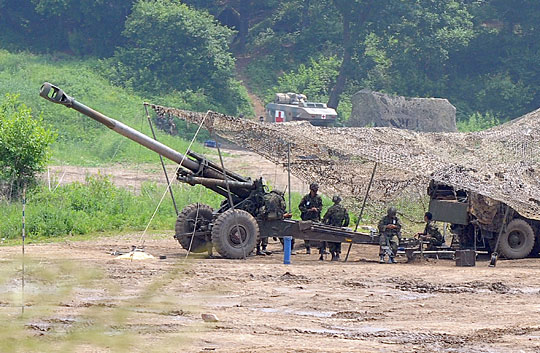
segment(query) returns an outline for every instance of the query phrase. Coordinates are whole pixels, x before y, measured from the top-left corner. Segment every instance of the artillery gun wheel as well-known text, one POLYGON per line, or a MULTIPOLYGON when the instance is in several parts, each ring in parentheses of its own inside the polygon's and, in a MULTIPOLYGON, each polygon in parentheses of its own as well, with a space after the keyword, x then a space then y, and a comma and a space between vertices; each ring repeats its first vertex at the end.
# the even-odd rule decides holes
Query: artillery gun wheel
POLYGON ((212 229, 212 242, 219 254, 226 258, 235 259, 239 259, 243 258, 252 252, 255 247, 259 237, 259 228, 257 223, 253 216, 244 210, 235 210, 229 209, 217 218, 212 229))
POLYGON ((196 203, 186 206, 179 215, 176 222, 175 231, 176 237, 183 248, 192 252, 199 253, 207 251, 208 242, 203 238, 195 236, 191 242, 192 236, 187 234, 202 230, 205 227, 213 220, 213 209, 208 205, 196 203), (191 245, 191 251, 190 248, 190 243, 191 245))
POLYGON ((535 235, 531 226, 523 219, 513 219, 508 225, 504 234, 501 235, 501 239, 499 241, 499 247, 500 253, 509 259, 516 259, 523 258, 529 255, 529 254, 533 248, 535 241, 535 235))

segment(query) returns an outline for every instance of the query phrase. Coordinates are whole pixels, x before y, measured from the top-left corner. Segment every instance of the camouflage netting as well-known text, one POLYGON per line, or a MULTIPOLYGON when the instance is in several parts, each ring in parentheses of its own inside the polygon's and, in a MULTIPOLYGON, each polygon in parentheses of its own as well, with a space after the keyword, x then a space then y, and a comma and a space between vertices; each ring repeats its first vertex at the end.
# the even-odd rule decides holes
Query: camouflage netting
POLYGON ((425 196, 427 186, 431 180, 483 195, 509 205, 523 216, 540 220, 540 169, 538 152, 540 144, 540 109, 515 120, 485 131, 473 133, 424 133, 392 128, 324 128, 312 126, 308 123, 264 123, 212 112, 205 114, 158 106, 152 106, 159 116, 174 116, 196 124, 204 120, 204 126, 218 135, 257 153, 276 163, 285 163, 287 156, 287 146, 291 145, 291 173, 308 182, 317 181, 322 191, 329 195, 336 192, 360 202, 364 197, 374 164, 378 163, 370 195, 371 200, 391 201, 408 193, 425 196))

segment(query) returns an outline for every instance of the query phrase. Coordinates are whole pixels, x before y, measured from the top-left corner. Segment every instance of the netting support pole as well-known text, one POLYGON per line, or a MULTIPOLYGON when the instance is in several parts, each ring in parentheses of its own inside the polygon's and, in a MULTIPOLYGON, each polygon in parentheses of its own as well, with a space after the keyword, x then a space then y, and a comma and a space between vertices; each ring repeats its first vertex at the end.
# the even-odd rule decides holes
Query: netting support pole
MULTIPOLYGON (((373 181, 377 166, 378 162, 375 162, 372 172, 371 176, 366 192, 361 209, 356 223, 354 231, 356 232, 358 228, 361 218, 362 218, 365 207, 373 181)), ((352 246, 352 243, 350 243, 347 252, 344 262, 347 262, 352 246)))
MULTIPOLYGON (((161 163, 164 173, 173 204, 177 216, 178 218, 179 213, 178 209, 171 186, 166 168, 164 164, 163 158, 161 154, 158 154, 160 159, 161 163)), ((152 134, 153 138, 157 141, 156 135, 151 120, 147 107, 148 107, 148 103, 144 103, 144 107, 145 109, 146 115, 152 134)))
POLYGON ((506 227, 508 214, 510 209, 509 205, 505 205, 505 211, 500 230, 499 231, 496 242, 495 248, 491 256, 490 263, 487 267, 495 267, 498 257, 498 250, 500 239, 501 236, 506 227))
POLYGON ((22 302, 21 309, 21 318, 24 314, 25 304, 25 239, 26 235, 25 226, 25 219, 26 197, 26 185, 23 186, 22 205, 22 271, 21 286, 22 284, 21 291, 22 302))
POLYGON ((292 215, 291 200, 291 178, 290 159, 290 151, 291 153, 290 143, 288 143, 287 157, 287 161, 288 181, 288 205, 289 211, 292 215))

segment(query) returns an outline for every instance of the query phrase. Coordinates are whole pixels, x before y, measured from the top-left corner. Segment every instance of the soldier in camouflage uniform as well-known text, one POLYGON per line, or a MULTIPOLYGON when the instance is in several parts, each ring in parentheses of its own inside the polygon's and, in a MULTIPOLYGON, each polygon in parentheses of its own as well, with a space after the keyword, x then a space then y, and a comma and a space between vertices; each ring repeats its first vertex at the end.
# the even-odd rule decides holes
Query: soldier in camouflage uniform
MULTIPOLYGON (((285 214, 286 209, 286 205, 284 197, 284 192, 276 189, 264 195, 264 202, 262 208, 261 213, 264 219, 269 220, 276 220, 283 219, 285 214)), ((270 255, 273 253, 267 250, 268 238, 264 237, 260 238, 256 246, 256 255, 270 255)))
POLYGON ((380 245, 380 250, 379 254, 380 258, 380 263, 385 263, 385 254, 389 254, 389 263, 395 263, 395 258, 397 251, 399 242, 401 239, 401 230, 402 226, 397 216, 397 208, 393 207, 388 208, 386 216, 382 218, 378 224, 378 228, 380 237, 379 241, 380 245))
MULTIPOLYGON (((340 204, 341 200, 341 196, 336 195, 331 199, 334 203, 326 212, 323 218, 323 223, 334 226, 339 227, 347 227, 350 221, 348 213, 346 209, 340 204)), ((328 242, 329 249, 332 256, 331 261, 339 261, 341 250, 341 242, 328 242)))
POLYGON ((419 239, 425 241, 429 241, 429 244, 427 250, 435 250, 437 246, 441 246, 444 242, 444 237, 439 230, 435 223, 432 219, 432 213, 426 211, 424 218, 426 225, 423 233, 418 233, 417 235, 419 239))
MULTIPOLYGON (((301 219, 305 221, 309 220, 317 222, 320 222, 320 217, 323 205, 321 197, 317 194, 318 190, 318 184, 314 183, 310 183, 310 193, 304 196, 301 201, 298 207, 301 212, 301 219)), ((305 240, 306 253, 309 254, 311 253, 309 240, 305 240)))

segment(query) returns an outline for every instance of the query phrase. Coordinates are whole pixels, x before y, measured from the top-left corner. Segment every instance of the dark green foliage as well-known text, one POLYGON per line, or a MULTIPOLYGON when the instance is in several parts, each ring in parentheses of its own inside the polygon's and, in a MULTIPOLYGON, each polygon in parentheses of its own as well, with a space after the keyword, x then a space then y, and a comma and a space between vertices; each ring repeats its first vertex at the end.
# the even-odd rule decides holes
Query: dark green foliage
POLYGON ((495 116, 506 120, 520 116, 540 106, 540 65, 540 43, 538 39, 540 31, 540 2, 532 0, 507 1, 492 0, 483 2, 473 2, 469 9, 473 15, 477 36, 468 46, 452 59, 453 63, 456 67, 456 80, 448 86, 448 96, 460 101, 471 111, 492 111, 495 116))
POLYGON ((112 54, 116 46, 122 43, 121 33, 125 19, 128 15, 134 1, 130 0, 125 1, 105 0, 88 1, 72 0, 4 0, 1 10, 0 23, 1 30, 0 39, 11 48, 26 49, 30 47, 35 50, 44 52, 57 51, 71 52, 80 55, 86 55, 107 56, 112 54))
POLYGON ((227 48, 233 34, 231 30, 218 24, 214 18, 207 13, 195 10, 176 0, 162 0, 158 1, 140 1, 134 6, 133 11, 126 21, 123 34, 127 40, 127 44, 117 50, 114 57, 104 63, 112 65, 108 70, 113 83, 131 88, 146 95, 155 96, 180 91, 189 91, 215 102, 224 112, 236 114, 245 109, 246 96, 234 78, 234 60, 227 48))
MULTIPOLYGON (((504 120, 519 116, 540 106, 539 84, 540 80, 539 58, 540 44, 538 40, 540 17, 540 2, 529 0, 510 2, 502 0, 472 1, 444 1, 422 0, 406 1, 322 0, 299 2, 292 1, 278 5, 250 27, 249 51, 258 51, 263 57, 251 63, 248 69, 251 82, 257 92, 270 96, 269 87, 274 86, 280 76, 286 71, 287 81, 301 81, 304 75, 297 67, 320 56, 319 44, 331 41, 330 49, 342 62, 343 82, 336 78, 326 90, 340 86, 345 105, 349 105, 347 97, 364 87, 398 95, 448 98, 457 108, 458 121, 467 121, 474 112, 491 112, 496 117, 504 120), (317 14, 317 9, 325 9, 323 16, 312 16, 308 27, 299 32, 296 28, 303 20, 302 13, 317 14), (347 58, 347 47, 350 51, 350 62, 343 63, 347 58), (342 35, 347 24, 349 37, 342 35), (317 32, 314 28, 323 28, 325 33, 317 32), (306 42, 311 50, 304 50, 306 42), (321 17, 326 21, 318 22, 321 17)), ((350 110, 340 104, 339 112, 350 110)))
MULTIPOLYGON (((285 81, 295 81, 292 75, 306 76, 301 65, 307 67, 323 58, 336 57, 340 64, 339 75, 324 83, 324 97, 337 104, 342 119, 349 109, 349 97, 363 87, 400 95, 448 98, 457 108, 458 120, 465 121, 475 112, 492 112, 495 117, 505 120, 519 116, 540 106, 540 53, 539 29, 540 17, 540 2, 535 0, 484 0, 480 1, 392 0, 292 0, 288 1, 200 0, 81 1, 77 0, 0 0, 0 42, 2 47, 12 50, 21 49, 53 53, 55 58, 67 55, 109 57, 100 68, 103 76, 146 97, 171 96, 166 99, 199 110, 213 109, 227 113, 253 115, 245 90, 235 79, 233 53, 242 60, 239 68, 252 91, 264 98, 271 96, 279 78, 285 74, 285 81), (214 17, 233 30, 220 25, 214 17)), ((315 73, 311 81, 318 79, 315 73)))

